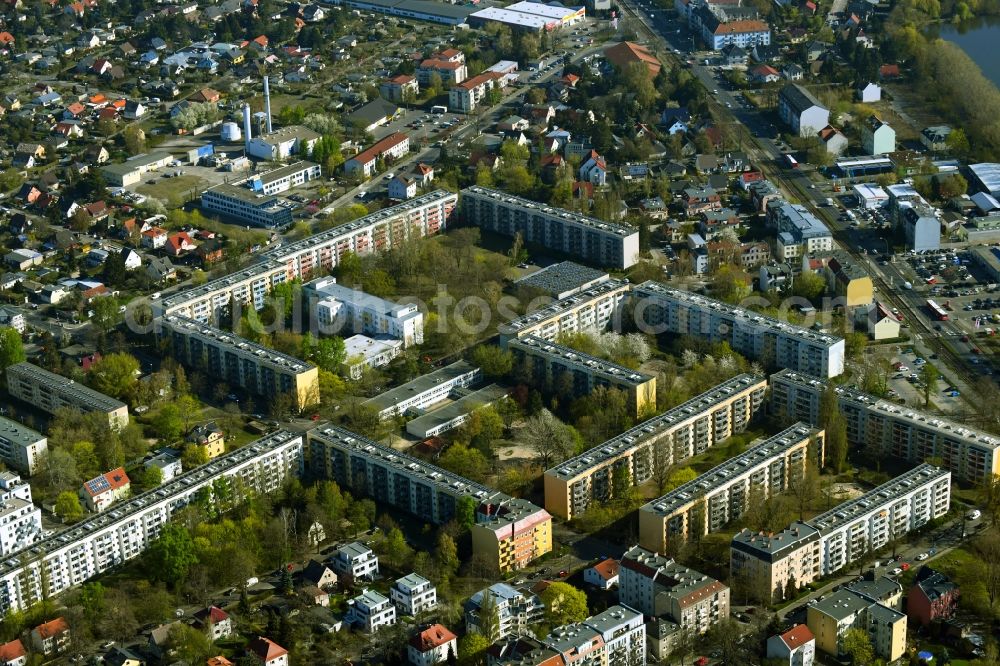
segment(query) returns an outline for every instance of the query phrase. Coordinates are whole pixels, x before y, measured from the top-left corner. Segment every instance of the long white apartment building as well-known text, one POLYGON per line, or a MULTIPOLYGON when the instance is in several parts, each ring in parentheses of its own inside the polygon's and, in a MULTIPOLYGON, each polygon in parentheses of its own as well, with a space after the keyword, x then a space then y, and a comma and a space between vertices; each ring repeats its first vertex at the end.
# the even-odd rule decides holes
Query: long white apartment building
POLYGON ((360 255, 386 250, 407 239, 433 235, 445 229, 453 210, 458 202, 458 195, 444 190, 436 190, 391 207, 382 209, 353 221, 265 252, 263 257, 284 264, 290 278, 306 279, 314 275, 324 274, 336 267, 344 253, 351 252, 360 255))
POLYGON ((296 410, 319 403, 318 368, 313 364, 249 341, 237 335, 187 317, 168 315, 156 320, 156 333, 159 340, 169 340, 174 358, 184 365, 200 370, 210 377, 244 389, 255 395, 275 398, 281 395, 292 396, 296 410))
POLYGON ((6 464, 30 476, 37 472, 42 459, 47 452, 47 438, 40 433, 16 421, 0 416, 0 458, 6 464))
POLYGON ((743 581, 753 590, 769 591, 772 599, 783 599, 793 595, 795 590, 824 576, 838 572, 861 558, 889 545, 894 540, 946 514, 950 506, 951 472, 928 464, 923 464, 861 496, 846 502, 808 521, 795 523, 778 534, 756 533, 745 529, 735 535, 731 543, 731 579, 743 581))
POLYGON ((464 360, 460 360, 414 379, 402 385, 384 392, 366 401, 364 405, 376 409, 380 419, 388 419, 403 415, 411 410, 423 410, 445 400, 456 389, 468 387, 483 379, 481 369, 470 364, 464 360))
POLYGON ((239 304, 239 307, 259 310, 264 307, 268 295, 276 285, 290 280, 286 267, 278 262, 265 260, 199 286, 165 296, 153 303, 154 312, 160 315, 177 315, 205 322, 216 319, 225 313, 231 312, 234 304, 239 304))
POLYGON ((0 557, 5 557, 22 550, 41 540, 43 533, 40 509, 33 504, 30 485, 22 481, 19 475, 9 472, 0 472, 0 557))
POLYGON ((439 190, 407 201, 394 207, 383 209, 362 218, 297 241, 283 244, 262 254, 259 262, 234 273, 199 286, 164 297, 153 304, 156 314, 179 314, 204 322, 222 313, 235 300, 259 310, 263 307, 267 295, 275 285, 295 278, 308 279, 315 274, 326 273, 333 269, 346 252, 364 255, 389 248, 407 238, 432 235, 445 228, 449 217, 457 202, 457 194, 439 190))
POLYGON ((498 325, 501 345, 513 338, 522 338, 534 336, 553 343, 562 334, 581 332, 597 332, 608 328, 619 314, 621 305, 629 293, 629 284, 626 280, 609 279, 600 282, 585 290, 554 302, 543 308, 531 312, 510 322, 498 325))
POLYGON ((653 332, 688 335, 714 342, 727 342, 734 351, 759 361, 766 366, 791 369, 823 377, 836 377, 844 371, 845 345, 843 338, 818 332, 697 294, 676 289, 654 281, 648 281, 632 288, 632 298, 637 325, 653 332))
POLYGON ((48 371, 26 361, 9 366, 6 370, 7 389, 11 396, 51 414, 62 408, 72 408, 84 413, 102 413, 106 415, 110 426, 114 428, 123 428, 129 423, 128 406, 120 401, 72 380, 48 371))
POLYGON ((162 527, 175 512, 194 501, 204 492, 211 493, 217 485, 239 477, 240 483, 230 489, 251 488, 260 493, 269 493, 278 489, 289 475, 299 475, 302 471, 303 435, 279 431, 180 475, 155 489, 142 493, 98 515, 86 519, 37 542, 30 547, 0 561, 0 611, 23 610, 43 598, 53 596, 79 585, 91 578, 138 556, 157 538, 162 527))
POLYGON ((473 554, 502 573, 519 569, 552 549, 551 515, 526 500, 514 498, 381 444, 345 429, 334 426, 323 426, 308 431, 308 459, 312 473, 336 482, 353 493, 402 510, 430 524, 441 525, 458 516, 460 504, 472 505, 476 522, 471 527, 473 554))
POLYGON ((520 232, 525 242, 534 243, 590 263, 622 269, 628 268, 638 261, 639 249, 638 230, 630 226, 608 222, 519 197, 494 189, 471 185, 461 191, 461 213, 466 221, 484 229, 509 236, 520 232))
MULTIPOLYGON (((846 421, 847 439, 852 446, 864 448, 877 457, 889 455, 917 464, 931 458, 939 460, 957 479, 970 484, 979 484, 990 481, 1000 472, 1000 437, 908 406, 900 405, 846 386, 835 386, 838 406, 846 421)), ((828 385, 819 379, 789 370, 783 370, 771 376, 770 410, 776 414, 813 423, 818 423, 820 401, 828 385)))
POLYGON ((337 284, 335 278, 321 278, 305 285, 308 302, 315 303, 314 309, 321 332, 325 334, 338 334, 345 328, 356 334, 371 336, 385 336, 402 341, 405 349, 423 342, 423 315, 416 304, 400 304, 368 294, 359 289, 337 284))
POLYGON ((810 455, 819 468, 823 464, 825 452, 825 432, 800 422, 719 465, 640 508, 639 515, 640 546, 655 552, 667 552, 668 543, 677 539, 686 539, 697 531, 704 535, 718 530, 744 513, 749 502, 762 500, 785 491, 794 479, 805 473, 810 455))
POLYGON ((579 516, 594 502, 601 503, 610 499, 615 469, 626 467, 632 485, 641 485, 653 477, 657 464, 666 467, 678 464, 689 457, 703 453, 709 448, 744 430, 764 401, 767 384, 765 377, 749 374, 741 374, 714 387, 708 391, 639 424, 619 435, 546 471, 544 476, 545 508, 552 514, 569 520, 579 516))

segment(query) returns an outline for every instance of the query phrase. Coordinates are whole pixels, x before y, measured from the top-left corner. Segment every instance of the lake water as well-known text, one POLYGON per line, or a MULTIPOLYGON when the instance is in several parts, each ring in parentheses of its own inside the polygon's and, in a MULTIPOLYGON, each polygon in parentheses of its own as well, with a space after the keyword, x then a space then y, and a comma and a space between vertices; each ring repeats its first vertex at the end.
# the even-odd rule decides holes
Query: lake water
POLYGON ((1000 57, 997 57, 997 45, 1000 41, 1000 17, 983 17, 959 25, 947 24, 936 26, 936 32, 938 36, 959 46, 976 62, 986 77, 1000 88, 1000 57))

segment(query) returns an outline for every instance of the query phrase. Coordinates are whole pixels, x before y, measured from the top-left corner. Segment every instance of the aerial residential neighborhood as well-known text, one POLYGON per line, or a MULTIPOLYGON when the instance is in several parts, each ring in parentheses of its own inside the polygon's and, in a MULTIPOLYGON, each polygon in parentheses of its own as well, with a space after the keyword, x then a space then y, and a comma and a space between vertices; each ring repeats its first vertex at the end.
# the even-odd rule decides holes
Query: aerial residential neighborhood
POLYGON ((994 4, 850 0, 588 0, 584 2, 399 0, 122 2, 9 0, 0 9, 0 532, 0 666, 285 666, 361 664, 493 666, 996 665, 1000 642, 1000 133, 994 4))

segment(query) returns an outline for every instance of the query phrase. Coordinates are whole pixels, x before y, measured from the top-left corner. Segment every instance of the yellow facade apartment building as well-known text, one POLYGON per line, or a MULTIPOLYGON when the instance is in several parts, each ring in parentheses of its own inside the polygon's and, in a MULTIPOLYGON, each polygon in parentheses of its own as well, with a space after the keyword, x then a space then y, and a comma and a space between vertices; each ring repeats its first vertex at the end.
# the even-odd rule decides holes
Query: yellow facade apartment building
POLYGON ((711 447, 744 430, 763 403, 767 385, 766 378, 760 375, 740 374, 685 402, 637 425, 623 433, 546 471, 544 477, 545 507, 551 514, 570 520, 582 514, 593 503, 612 499, 614 473, 619 469, 627 469, 631 486, 643 484, 655 475, 657 467, 675 465, 688 458, 705 452, 711 447))
POLYGON ((639 540, 642 547, 655 552, 668 552, 668 543, 678 539, 685 540, 696 531, 704 535, 718 530, 731 521, 741 516, 750 502, 757 501, 785 491, 794 477, 805 473, 810 458, 822 468, 825 452, 825 434, 823 430, 799 422, 642 507, 639 512, 639 540))

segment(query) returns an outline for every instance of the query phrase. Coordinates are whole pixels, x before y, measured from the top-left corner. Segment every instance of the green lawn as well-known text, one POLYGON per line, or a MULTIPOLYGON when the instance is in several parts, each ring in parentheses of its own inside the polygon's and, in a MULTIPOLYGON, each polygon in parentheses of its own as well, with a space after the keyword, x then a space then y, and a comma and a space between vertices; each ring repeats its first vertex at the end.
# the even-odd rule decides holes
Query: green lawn
POLYGON ((155 183, 145 183, 135 188, 139 193, 156 198, 162 201, 169 207, 178 207, 184 204, 186 200, 192 192, 196 193, 202 190, 205 183, 203 179, 192 175, 183 175, 175 177, 166 178, 158 176, 155 183))

